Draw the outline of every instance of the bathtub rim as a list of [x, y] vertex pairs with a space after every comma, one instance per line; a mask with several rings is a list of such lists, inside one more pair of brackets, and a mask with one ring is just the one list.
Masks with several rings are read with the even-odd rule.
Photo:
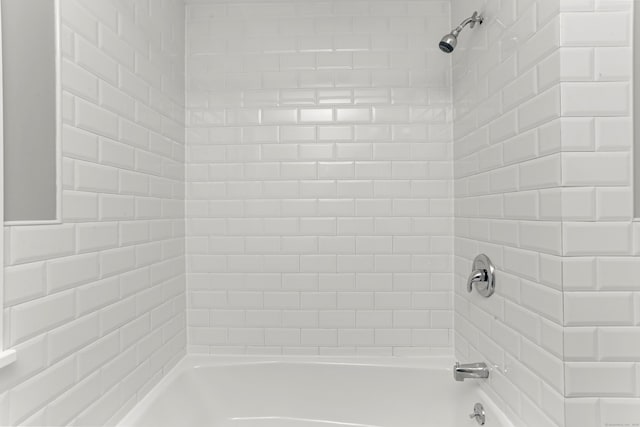
[[[455, 362], [454, 357], [446, 356], [388, 357], [382, 356], [335, 356], [313, 355], [225, 355], [187, 354], [157, 383], [152, 387], [150, 391], [122, 416], [114, 427], [136, 427], [135, 423], [160, 394], [164, 392], [168, 385], [185, 371], [192, 369], [215, 367], [274, 364], [333, 365], [384, 367], [399, 369], [415, 368], [443, 371], [450, 371]], [[502, 409], [498, 403], [503, 401], [489, 389], [479, 382], [470, 386], [475, 388], [480, 401], [490, 413], [495, 414], [504, 427], [518, 427], [524, 425], [506, 404]], [[461, 408], [461, 412], [469, 409]]]

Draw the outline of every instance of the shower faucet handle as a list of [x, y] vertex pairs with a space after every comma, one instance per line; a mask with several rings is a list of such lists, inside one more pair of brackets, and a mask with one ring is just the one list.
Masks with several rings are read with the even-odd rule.
[[488, 275], [487, 270], [483, 269], [477, 269], [472, 272], [467, 281], [467, 292], [471, 293], [473, 289], [473, 284], [476, 283], [482, 283], [487, 282], [487, 277]]
[[483, 297], [490, 297], [495, 291], [495, 270], [494, 266], [488, 257], [484, 254], [480, 254], [474, 259], [473, 266], [473, 270], [467, 280], [467, 291], [470, 293], [473, 289], [473, 285], [476, 284], [476, 289]]

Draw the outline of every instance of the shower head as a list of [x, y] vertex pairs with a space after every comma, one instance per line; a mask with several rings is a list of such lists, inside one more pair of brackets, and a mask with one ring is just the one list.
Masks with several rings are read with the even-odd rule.
[[457, 44], [457, 39], [460, 33], [467, 24], [472, 28], [477, 24], [475, 23], [482, 24], [484, 18], [475, 11], [472, 16], [466, 19], [457, 27], [450, 33], [445, 35], [441, 40], [439, 44], [439, 49], [446, 53], [451, 53], [455, 48]]
[[439, 48], [444, 52], [447, 53], [451, 53], [455, 48], [457, 44], [457, 36], [452, 33], [449, 33], [443, 37], [439, 44]]

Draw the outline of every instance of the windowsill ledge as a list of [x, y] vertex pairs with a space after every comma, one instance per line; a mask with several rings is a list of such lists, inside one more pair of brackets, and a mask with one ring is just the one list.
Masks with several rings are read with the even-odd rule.
[[0, 352], [0, 369], [1, 369], [15, 362], [17, 358], [16, 350], [5, 350], [7, 351]]

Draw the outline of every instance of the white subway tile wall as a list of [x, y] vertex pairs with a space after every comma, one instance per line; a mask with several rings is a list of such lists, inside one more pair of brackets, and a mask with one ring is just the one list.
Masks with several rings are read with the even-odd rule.
[[[453, 58], [455, 213], [455, 351], [457, 358], [465, 362], [485, 361], [495, 367], [486, 387], [518, 421], [517, 425], [533, 427], [564, 427], [564, 391], [562, 257], [562, 190], [564, 174], [561, 152], [563, 137], [560, 76], [560, 34], [559, 5], [558, 1], [538, 0], [474, 1], [452, 0], [453, 23], [461, 21], [475, 10], [483, 12], [487, 18], [480, 28], [463, 31]], [[466, 280], [471, 271], [471, 261], [479, 253], [487, 253], [498, 269], [496, 294], [489, 299], [466, 291]]]
[[[497, 366], [489, 387], [527, 426], [585, 426], [628, 425], [640, 422], [640, 351], [638, 346], [640, 286], [635, 273], [639, 270], [638, 229], [633, 217], [631, 178], [632, 123], [631, 118], [631, 37], [633, 1], [509, 1], [479, 1], [472, 5], [490, 16], [485, 34], [463, 43], [453, 65], [454, 111], [454, 166], [456, 181], [456, 354], [463, 359], [486, 359]], [[487, 302], [465, 294], [463, 284], [474, 254], [483, 251], [494, 257], [500, 271], [499, 301]], [[454, 23], [468, 14], [469, 2], [453, 0]]]
[[[532, 427], [595, 427], [638, 424], [640, 417], [640, 224], [633, 221], [632, 186], [631, 55], [632, 0], [356, 0], [296, 1], [135, 0], [131, 2], [62, 1], [64, 192], [63, 225], [6, 228], [5, 314], [7, 339], [18, 351], [18, 362], [0, 372], [0, 425], [99, 425], [112, 423], [139, 400], [185, 352], [210, 353], [409, 355], [453, 354], [462, 361], [488, 361], [494, 368], [486, 388], [521, 425]], [[498, 292], [489, 300], [467, 292], [464, 285], [474, 256], [484, 251], [498, 267]], [[487, 16], [482, 26], [464, 31], [452, 56], [439, 52], [436, 41], [476, 9]]]
[[185, 352], [184, 161], [184, 6], [181, 0], [114, 2], [82, 0], [63, 0], [62, 4], [62, 73], [64, 114], [63, 135], [63, 225], [6, 227], [5, 312], [7, 345], [18, 349], [18, 362], [0, 371], [0, 425], [101, 425], [116, 419], [138, 401]]
[[570, 427], [636, 424], [640, 422], [640, 283], [637, 274], [640, 268], [638, 239], [638, 223], [633, 222], [631, 83], [633, 8], [635, 2], [631, 0], [579, 2], [564, 1], [561, 19], [561, 62], [571, 65], [573, 57], [582, 56], [579, 75], [570, 75], [562, 77], [563, 113], [575, 131], [563, 146], [563, 174], [564, 196], [580, 202], [585, 208], [563, 209], [563, 273], [564, 277], [566, 426]]
[[188, 0], [187, 5], [187, 248], [189, 347], [192, 352], [219, 353], [338, 354], [416, 355], [452, 353], [452, 272], [453, 234], [452, 130], [450, 57], [440, 54], [436, 41], [450, 29], [450, 1], [428, 0], [407, 1], [223, 2]]

